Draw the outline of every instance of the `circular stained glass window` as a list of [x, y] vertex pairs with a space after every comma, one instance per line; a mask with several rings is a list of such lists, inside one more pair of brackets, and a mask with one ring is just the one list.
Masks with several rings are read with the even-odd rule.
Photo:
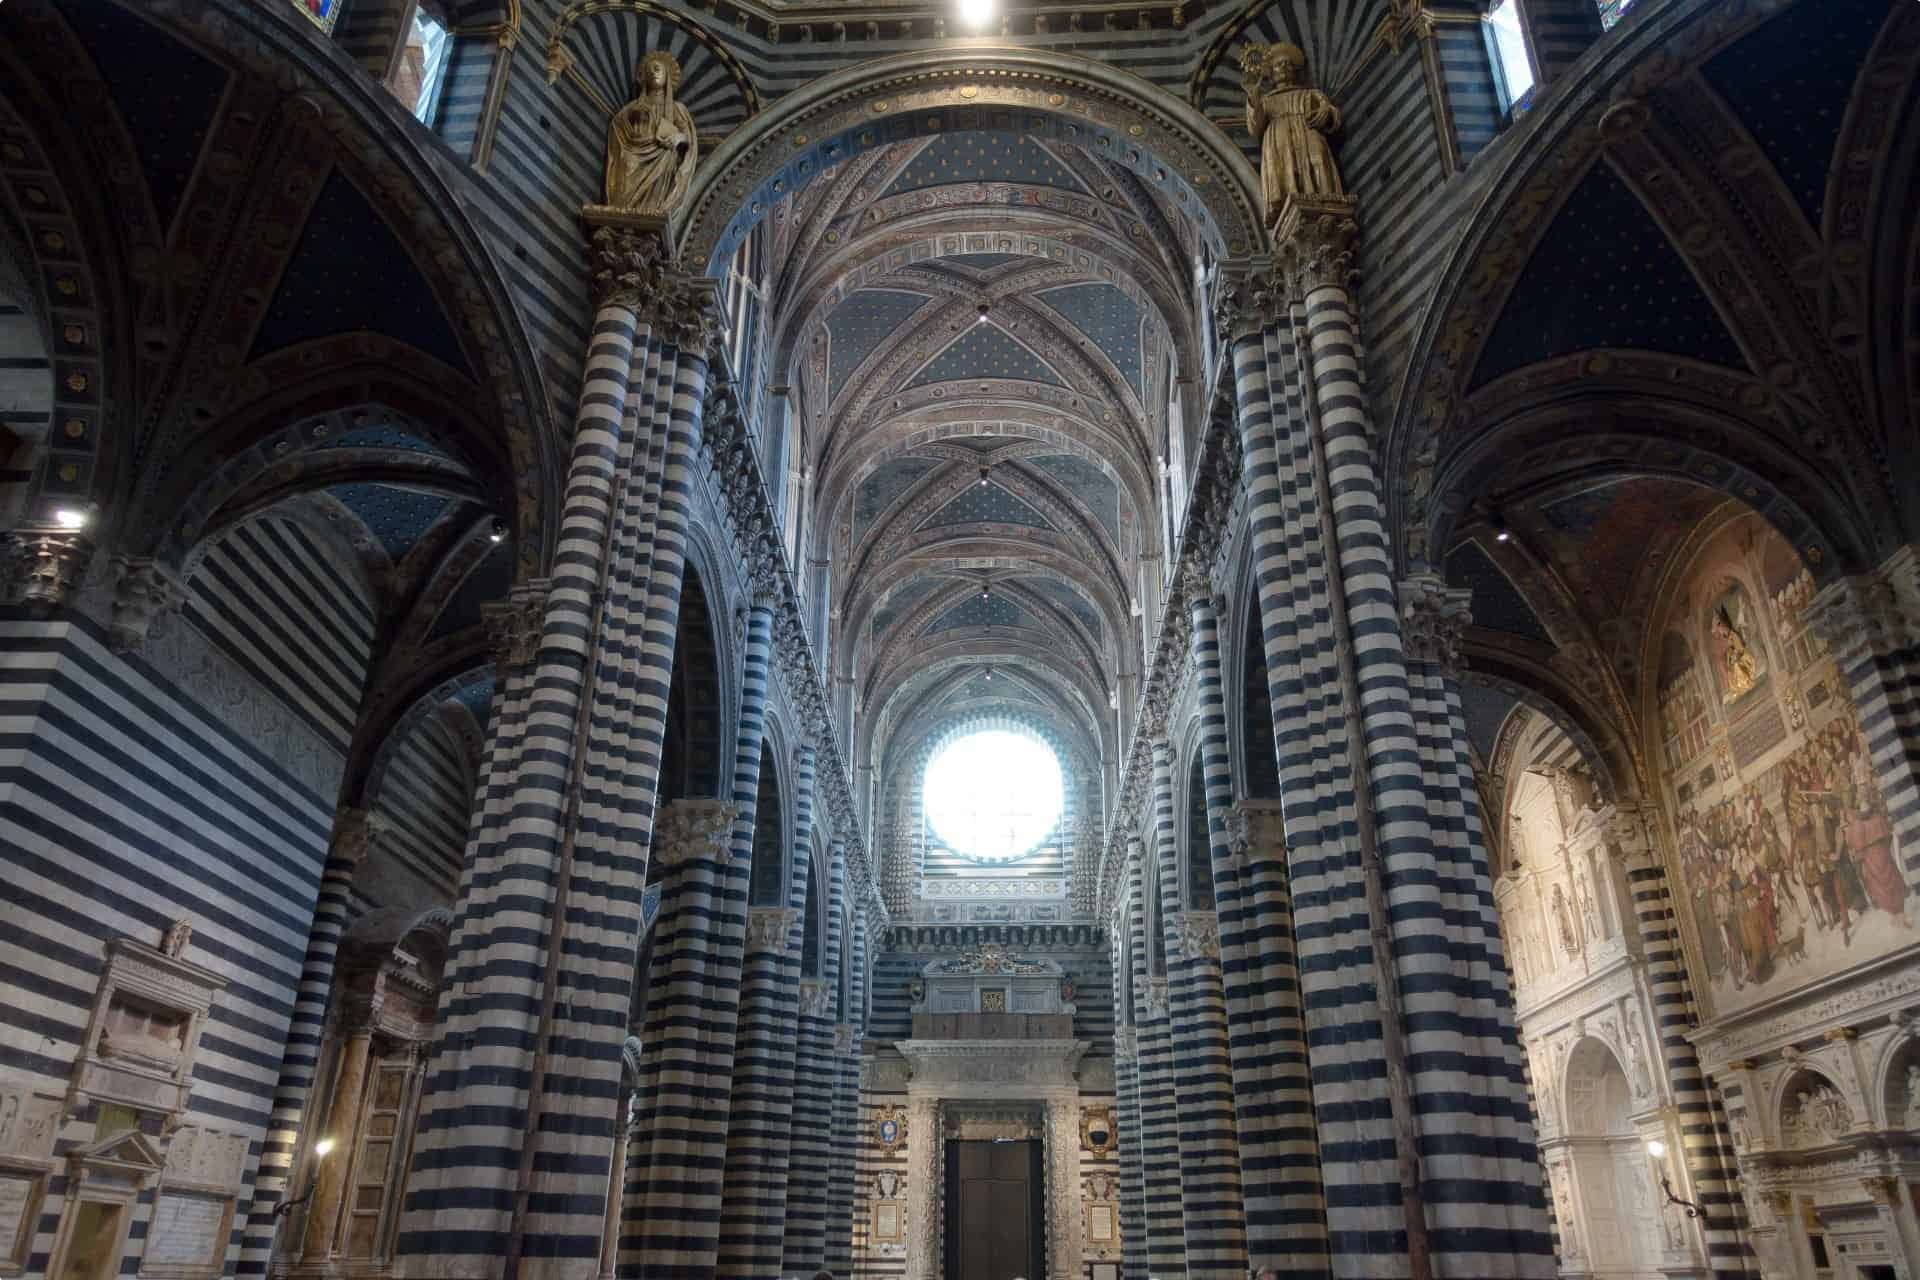
[[994, 728], [956, 736], [935, 752], [926, 768], [923, 792], [924, 815], [934, 835], [962, 857], [981, 863], [1005, 863], [1025, 857], [1055, 831], [1064, 803], [1061, 769], [1054, 751], [1036, 735]]

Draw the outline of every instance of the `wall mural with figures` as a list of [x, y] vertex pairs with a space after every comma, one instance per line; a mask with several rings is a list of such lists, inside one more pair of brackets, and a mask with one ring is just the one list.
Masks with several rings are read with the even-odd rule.
[[1914, 908], [1888, 817], [1842, 676], [1807, 622], [1813, 581], [1791, 548], [1755, 515], [1744, 515], [1713, 533], [1685, 568], [1666, 609], [1657, 676], [1664, 799], [1673, 825], [1689, 941], [1712, 1013], [1732, 1013], [1916, 941]]

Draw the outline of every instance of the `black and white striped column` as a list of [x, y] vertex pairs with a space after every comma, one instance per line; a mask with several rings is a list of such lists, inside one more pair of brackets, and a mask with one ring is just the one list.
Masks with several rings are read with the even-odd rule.
[[1185, 1275], [1210, 1280], [1243, 1280], [1247, 1264], [1237, 1132], [1221, 977], [1217, 918], [1211, 910], [1188, 910], [1175, 831], [1171, 745], [1162, 739], [1152, 742], [1152, 809], [1168, 968], [1168, 1012], [1173, 1054], [1173, 1082], [1178, 1146]]
[[1343, 1278], [1409, 1276], [1409, 1237], [1394, 1106], [1389, 1095], [1385, 1015], [1357, 813], [1358, 789], [1342, 689], [1341, 658], [1326, 578], [1327, 543], [1321, 526], [1313, 440], [1298, 389], [1298, 365], [1289, 314], [1277, 290], [1249, 300], [1232, 335], [1238, 429], [1259, 626], [1268, 682], [1286, 831], [1287, 880], [1290, 885], [1332, 1273]]
[[720, 1249], [732, 1090], [748, 912], [748, 896], [769, 690], [772, 608], [759, 592], [748, 611], [728, 813], [732, 822], [725, 846], [694, 840], [691, 851], [662, 875], [652, 980], [665, 991], [650, 997], [643, 1039], [646, 1077], [655, 1093], [641, 1100], [635, 1126], [639, 1138], [630, 1154], [620, 1271], [636, 1277], [690, 1280], [714, 1275]]
[[[1311, 1090], [1290, 924], [1286, 911], [1284, 868], [1269, 857], [1260, 860], [1258, 893], [1244, 814], [1234, 813], [1217, 606], [1197, 566], [1186, 583], [1199, 722], [1198, 744], [1204, 786], [1219, 935], [1219, 968], [1224, 1000], [1244, 1212], [1245, 1249], [1255, 1266], [1271, 1266], [1287, 1276], [1314, 1277], [1327, 1275], [1324, 1211], [1313, 1125]], [[1283, 847], [1262, 851], [1284, 856]]]
[[1153, 964], [1162, 947], [1151, 940], [1149, 931], [1158, 931], [1158, 921], [1149, 918], [1146, 890], [1148, 874], [1158, 878], [1139, 837], [1128, 837], [1126, 877], [1132, 962], [1140, 1128], [1136, 1157], [1142, 1180], [1141, 1201], [1145, 1248], [1151, 1275], [1162, 1278], [1184, 1274], [1184, 1246], [1180, 1181], [1179, 1142], [1172, 1078], [1173, 1054], [1167, 1019], [1166, 981]]
[[828, 1185], [832, 1157], [833, 1083], [838, 1077], [834, 1052], [841, 932], [840, 921], [845, 905], [845, 860], [830, 865], [820, 901], [828, 928], [817, 975], [802, 980], [796, 1077], [807, 1084], [794, 1095], [783, 1266], [787, 1273], [809, 1275], [824, 1266], [828, 1220]]
[[665, 248], [658, 229], [620, 224], [594, 231], [595, 277], [614, 283], [595, 319], [578, 413], [557, 548], [536, 619], [528, 618], [533, 673], [523, 715], [514, 721], [516, 759], [501, 796], [484, 796], [469, 845], [431, 1068], [424, 1089], [410, 1185], [395, 1250], [402, 1273], [439, 1276], [588, 1277], [596, 1272], [616, 1136], [622, 1037], [628, 1014], [676, 627], [690, 488], [712, 319], [712, 282], [674, 276], [646, 297], [620, 283], [635, 265], [657, 269]]
[[[810, 871], [800, 833], [810, 839], [814, 796], [811, 748], [803, 748], [795, 772], [795, 838], [785, 852], [790, 882], [784, 905], [749, 909], [726, 1142], [723, 1207], [717, 1258], [720, 1275], [772, 1275], [780, 1269], [788, 1187], [787, 1166], [795, 1068], [796, 1002], [802, 910]], [[756, 599], [747, 628], [762, 627], [771, 636], [772, 601]]]
[[1649, 805], [1618, 799], [1603, 816], [1608, 846], [1618, 851], [1635, 911], [1656, 1035], [1679, 1127], [1682, 1194], [1694, 1200], [1703, 1211], [1699, 1223], [1713, 1280], [1752, 1280], [1759, 1272], [1747, 1242], [1748, 1215], [1741, 1193], [1727, 1118], [1719, 1098], [1707, 1082], [1688, 1033], [1699, 1020], [1682, 959], [1677, 918], [1672, 907], [1668, 879], [1656, 839], [1657, 820]]
[[[835, 1081], [824, 1268], [839, 1276], [852, 1274], [853, 1209], [861, 1136], [859, 1129], [859, 1085], [865, 997], [865, 910], [857, 906], [847, 920], [848, 939], [841, 985], [846, 994], [835, 1031]], [[833, 865], [844, 868], [848, 854], [845, 838], [835, 837], [830, 850]]]
[[322, 871], [308, 943], [287, 1031], [286, 1043], [235, 1274], [248, 1277], [265, 1273], [279, 1216], [276, 1209], [287, 1193], [291, 1176], [307, 1162], [297, 1159], [298, 1145], [305, 1125], [311, 1089], [322, 1049], [339, 942], [348, 921], [352, 881], [376, 837], [376, 819], [365, 809], [343, 807], [337, 811], [327, 856]]

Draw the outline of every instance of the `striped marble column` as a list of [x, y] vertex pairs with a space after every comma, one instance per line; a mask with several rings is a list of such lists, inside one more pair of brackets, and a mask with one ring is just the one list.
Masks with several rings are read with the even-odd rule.
[[1244, 1178], [1248, 1199], [1248, 1250], [1254, 1270], [1270, 1265], [1281, 1277], [1323, 1277], [1329, 1274], [1325, 1198], [1321, 1182], [1310, 1065], [1293, 928], [1282, 810], [1278, 801], [1242, 801], [1228, 810], [1226, 838], [1240, 877], [1240, 918], [1231, 925], [1222, 920], [1223, 957], [1231, 927], [1238, 943], [1232, 965], [1224, 970]]
[[336, 811], [333, 831], [319, 883], [309, 941], [288, 1026], [286, 1042], [235, 1274], [256, 1276], [265, 1272], [279, 1219], [278, 1206], [287, 1193], [292, 1175], [307, 1162], [295, 1158], [323, 1043], [338, 946], [348, 920], [352, 880], [375, 839], [377, 819], [365, 809], [344, 807]]
[[1186, 1275], [1209, 1280], [1244, 1280], [1247, 1264], [1237, 1130], [1221, 977], [1217, 918], [1212, 911], [1185, 909], [1185, 886], [1175, 835], [1171, 745], [1159, 739], [1152, 746], [1152, 810], [1168, 966], [1168, 1013], [1173, 1046], [1173, 1074]]
[[1458, 780], [1441, 756], [1422, 756], [1422, 726], [1415, 709], [1360, 362], [1361, 349], [1349, 284], [1357, 232], [1351, 202], [1295, 203], [1276, 228], [1277, 258], [1304, 312], [1318, 467], [1313, 476], [1322, 507], [1322, 536], [1330, 549], [1346, 669], [1342, 670], [1364, 754], [1365, 788], [1361, 817], [1380, 862], [1404, 1040], [1403, 1054], [1388, 1046], [1388, 1061], [1405, 1064], [1417, 1137], [1418, 1196], [1424, 1206], [1426, 1243], [1435, 1273], [1496, 1279], [1554, 1275], [1538, 1165], [1518, 1064], [1500, 1029], [1513, 1018], [1505, 987], [1488, 988], [1479, 978], [1490, 963], [1479, 930], [1458, 930], [1449, 917], [1450, 904], [1475, 897], [1470, 866], [1485, 863], [1484, 843], [1457, 811]]
[[1748, 1216], [1741, 1192], [1727, 1118], [1719, 1098], [1707, 1082], [1688, 1034], [1699, 1018], [1680, 951], [1680, 935], [1663, 858], [1657, 844], [1658, 820], [1650, 805], [1618, 799], [1602, 816], [1606, 841], [1621, 861], [1634, 908], [1661, 1060], [1679, 1125], [1680, 1194], [1694, 1200], [1703, 1211], [1699, 1224], [1713, 1280], [1751, 1280], [1760, 1272], [1747, 1241]]
[[[824, 1267], [839, 1277], [852, 1274], [853, 1209], [861, 1136], [859, 1125], [859, 1087], [862, 1031], [864, 1026], [866, 926], [865, 911], [856, 907], [846, 924], [851, 936], [845, 951], [846, 972], [842, 983], [846, 995], [835, 1034], [836, 1076]], [[833, 840], [830, 855], [835, 865], [844, 868], [848, 849], [843, 837]]]
[[1127, 875], [1134, 1000], [1133, 1018], [1137, 1045], [1137, 1088], [1140, 1125], [1137, 1157], [1142, 1179], [1142, 1219], [1147, 1260], [1152, 1275], [1161, 1279], [1183, 1274], [1185, 1250], [1180, 1185], [1179, 1141], [1172, 1080], [1173, 1053], [1167, 1018], [1166, 980], [1154, 967], [1149, 931], [1159, 927], [1147, 912], [1146, 875], [1158, 873], [1149, 866], [1143, 843], [1138, 837], [1128, 837]]
[[[672, 659], [693, 457], [697, 444], [714, 283], [673, 275], [644, 296], [625, 280], [660, 271], [665, 245], [659, 227], [622, 219], [593, 231], [594, 277], [609, 283], [591, 333], [555, 557], [537, 621], [532, 682], [507, 798], [483, 801], [469, 845], [432, 1065], [425, 1082], [409, 1190], [395, 1249], [401, 1273], [436, 1276], [588, 1277], [596, 1272], [616, 1133], [621, 1040], [605, 1030], [626, 1025]], [[652, 556], [643, 584], [631, 567], [642, 527]], [[657, 496], [646, 479], [653, 450], [662, 457]]]
[[1123, 1274], [1129, 1277], [1145, 1277], [1148, 1273], [1145, 1227], [1143, 1217], [1143, 1173], [1140, 1156], [1141, 1126], [1138, 1090], [1138, 1053], [1136, 1031], [1131, 1025], [1122, 1025], [1115, 1030], [1115, 1066], [1120, 1166], [1120, 1216]]
[[1411, 1276], [1411, 1242], [1405, 1193], [1414, 1173], [1401, 1160], [1402, 1143], [1388, 1068], [1389, 1024], [1383, 1002], [1383, 953], [1375, 936], [1357, 811], [1359, 792], [1342, 684], [1341, 658], [1327, 581], [1327, 541], [1321, 521], [1312, 435], [1298, 391], [1297, 354], [1283, 291], [1258, 278], [1242, 291], [1239, 309], [1229, 317], [1249, 540], [1287, 834], [1286, 848], [1332, 1274], [1347, 1280]]
[[[811, 746], [797, 752], [794, 779], [794, 833], [786, 856], [790, 882], [785, 905], [750, 909], [740, 996], [727, 1132], [723, 1206], [717, 1255], [720, 1275], [771, 1275], [779, 1270], [789, 1188], [788, 1165], [795, 1068], [796, 1000], [802, 913], [810, 868], [805, 852], [813, 824], [814, 764]], [[771, 628], [771, 601], [756, 601], [748, 627]]]
[[1904, 859], [1907, 882], [1920, 892], [1920, 553], [1905, 545], [1870, 575], [1840, 580], [1822, 589], [1809, 607], [1809, 617], [1848, 682], [1857, 719], [1887, 815]]
[[[1450, 589], [1439, 577], [1420, 574], [1399, 584], [1408, 694], [1423, 777], [1437, 895], [1435, 907], [1448, 929], [1451, 980], [1455, 983], [1456, 1045], [1489, 1071], [1513, 1083], [1497, 1104], [1479, 1109], [1476, 1135], [1483, 1145], [1477, 1171], [1496, 1173], [1504, 1185], [1539, 1187], [1538, 1205], [1524, 1204], [1505, 1223], [1517, 1249], [1527, 1247], [1532, 1232], [1544, 1233], [1543, 1248], [1552, 1254], [1552, 1226], [1546, 1222], [1547, 1192], [1537, 1158], [1538, 1141], [1500, 924], [1457, 679], [1459, 637], [1467, 622], [1471, 591]], [[1489, 1205], [1482, 1231], [1491, 1241], [1500, 1228]]]
[[824, 1265], [828, 1219], [828, 1184], [832, 1157], [833, 1087], [838, 1077], [834, 1048], [837, 1017], [840, 921], [845, 905], [845, 864], [843, 859], [829, 867], [821, 900], [827, 930], [817, 976], [802, 979], [796, 1076], [801, 1085], [794, 1093], [783, 1267], [790, 1274], [810, 1275]]
[[747, 904], [769, 689], [772, 610], [761, 593], [748, 610], [742, 662], [742, 696], [735, 737], [726, 844], [697, 839], [679, 863], [662, 874], [652, 981], [666, 990], [651, 998], [642, 1037], [646, 1076], [655, 1091], [640, 1102], [635, 1126], [640, 1138], [630, 1150], [620, 1272], [635, 1277], [712, 1277], [720, 1250], [731, 1101], [748, 911]]
[[[1202, 568], [1195, 565], [1184, 582], [1191, 628], [1201, 762], [1218, 919], [1220, 981], [1223, 988], [1248, 1256], [1258, 1265], [1270, 1265], [1289, 1276], [1325, 1276], [1327, 1267], [1324, 1211], [1313, 1125], [1311, 1090], [1290, 925], [1284, 914], [1284, 877], [1267, 858], [1260, 863], [1261, 893], [1254, 894], [1244, 815], [1234, 813], [1219, 635], [1219, 612]], [[1283, 854], [1283, 846], [1262, 852]]]

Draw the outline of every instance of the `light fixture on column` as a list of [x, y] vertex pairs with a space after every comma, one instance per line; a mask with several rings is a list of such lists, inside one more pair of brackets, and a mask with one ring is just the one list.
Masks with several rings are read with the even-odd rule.
[[85, 508], [69, 507], [56, 508], [53, 514], [55, 523], [62, 529], [77, 530], [85, 528], [90, 521], [90, 514]]
[[1665, 1143], [1658, 1139], [1650, 1139], [1646, 1144], [1647, 1153], [1657, 1163], [1661, 1187], [1669, 1203], [1682, 1207], [1690, 1218], [1698, 1218], [1702, 1215], [1699, 1206], [1693, 1202], [1676, 1195], [1671, 1186], [1665, 1161], [1666, 1149]]
[[991, 309], [991, 303], [983, 301], [977, 306], [977, 313], [976, 324], [985, 324], [988, 320]]
[[490, 542], [496, 544], [502, 542], [507, 535], [508, 527], [504, 519], [495, 516], [490, 524], [488, 536]]
[[297, 1197], [280, 1201], [273, 1207], [272, 1214], [276, 1219], [287, 1215], [295, 1208], [311, 1200], [317, 1189], [319, 1181], [318, 1167], [333, 1150], [336, 1144], [332, 1137], [322, 1137], [313, 1146], [314, 1164], [309, 1173], [309, 1184], [305, 1193]]
[[984, 29], [996, 15], [998, 7], [996, 0], [956, 0], [955, 13], [960, 25], [976, 29]]
[[1493, 529], [1495, 540], [1501, 543], [1505, 543], [1511, 540], [1511, 531], [1503, 515], [1498, 508], [1489, 507], [1487, 518], [1489, 526]]

